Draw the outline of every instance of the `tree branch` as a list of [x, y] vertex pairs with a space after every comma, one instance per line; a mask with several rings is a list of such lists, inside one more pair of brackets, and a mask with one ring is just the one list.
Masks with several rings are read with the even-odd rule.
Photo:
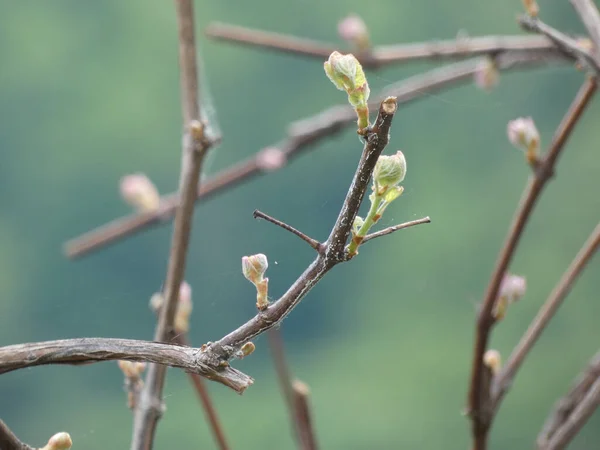
[[542, 430], [537, 440], [538, 449], [555, 450], [564, 448], [576, 434], [600, 402], [600, 351], [592, 359], [569, 392], [561, 399], [557, 403], [554, 409], [544, 425]]
[[[429, 60], [462, 59], [476, 56], [489, 55], [497, 55], [504, 52], [530, 50], [536, 51], [553, 49], [554, 45], [552, 41], [543, 37], [534, 37], [518, 36], [500, 36], [468, 37], [450, 40], [382, 46], [375, 47], [368, 52], [360, 53], [356, 55], [363, 67], [374, 69], [393, 64], [404, 63], [410, 61]], [[320, 59], [327, 59], [332, 52], [340, 49], [338, 45], [330, 44], [283, 34], [265, 31], [239, 26], [220, 23], [212, 23], [205, 29], [205, 35], [212, 38], [228, 41], [240, 44], [265, 48], [292, 54]]]
[[578, 44], [576, 40], [557, 30], [549, 26], [537, 18], [524, 15], [519, 17], [518, 21], [522, 28], [527, 31], [542, 34], [546, 36], [555, 43], [555, 45], [567, 55], [580, 61], [597, 75], [600, 73], [600, 67], [593, 54]]
[[[171, 247], [164, 290], [165, 300], [159, 314], [158, 323], [153, 340], [165, 342], [173, 338], [173, 324], [177, 306], [180, 286], [183, 281], [196, 193], [203, 161], [211, 143], [205, 135], [206, 124], [201, 122], [198, 86], [199, 88], [194, 28], [193, 0], [175, 0], [179, 37], [179, 56], [182, 109], [184, 134], [179, 189], [181, 201], [176, 211]], [[166, 374], [166, 365], [150, 365], [135, 413], [132, 443], [132, 450], [150, 450], [152, 446], [157, 423], [162, 413], [162, 395]]]
[[493, 404], [493, 410], [496, 411], [504, 396], [512, 384], [515, 376], [527, 355], [570, 291], [575, 282], [595, 253], [600, 245], [600, 224], [598, 224], [579, 251], [567, 270], [559, 281], [517, 345], [494, 383]]
[[361, 245], [370, 240], [393, 233], [393, 232], [420, 224], [431, 223], [431, 220], [428, 216], [423, 218], [407, 222], [386, 228], [377, 232], [366, 235], [362, 241]]
[[295, 228], [266, 214], [256, 209], [253, 214], [253, 218], [260, 218], [272, 223], [297, 236], [304, 241], [309, 244], [312, 248], [318, 252], [322, 252], [323, 248], [322, 244], [315, 239], [311, 238]]
[[[347, 105], [339, 105], [327, 109], [311, 117], [294, 122], [288, 129], [288, 137], [278, 144], [264, 148], [248, 160], [238, 163], [203, 182], [197, 191], [197, 200], [206, 199], [240, 183], [280, 168], [319, 141], [340, 131], [356, 122], [356, 115], [352, 108]], [[173, 215], [179, 204], [179, 198], [177, 193], [162, 196], [159, 209], [155, 212], [137, 213], [114, 220], [69, 241], [64, 246], [67, 258], [79, 258], [144, 229], [160, 224]], [[378, 103], [388, 95], [397, 97], [398, 104], [405, 104], [427, 98], [429, 94], [470, 82], [480, 65], [479, 59], [452, 64], [407, 78], [386, 88], [377, 99], [370, 103], [378, 107]], [[499, 70], [527, 69], [554, 62], [565, 62], [565, 56], [556, 49], [542, 50], [510, 51], [496, 57], [496, 64]]]
[[302, 450], [317, 450], [318, 448], [316, 438], [316, 434], [314, 430], [309, 403], [309, 399], [310, 393], [307, 385], [299, 380], [295, 380], [292, 384], [293, 398], [293, 402], [297, 411], [296, 414], [298, 418], [298, 432]]
[[482, 400], [484, 396], [483, 387], [483, 357], [486, 350], [491, 329], [495, 322], [492, 312], [499, 290], [501, 282], [509, 266], [526, 224], [543, 189], [554, 170], [554, 166], [568, 138], [596, 90], [596, 83], [594, 79], [588, 78], [580, 89], [566, 114], [558, 127], [549, 149], [532, 176], [529, 181], [500, 253], [487, 288], [477, 321], [475, 342], [468, 399], [468, 411], [472, 421], [472, 430], [474, 445], [474, 450], [485, 450], [488, 431], [491, 424], [492, 412], [490, 403], [485, 404]]
[[600, 54], [600, 13], [597, 7], [592, 0], [571, 0], [571, 3], [580, 17], [592, 40], [594, 45], [594, 54], [598, 61]]
[[124, 360], [145, 362], [180, 368], [193, 373], [197, 373], [205, 377], [225, 385], [240, 393], [250, 386], [253, 382], [252, 378], [228, 366], [208, 367], [201, 361], [202, 349], [164, 343], [124, 339], [102, 338], [79, 338], [22, 344], [0, 347], [0, 374], [29, 367], [54, 364], [76, 364], [90, 363], [113, 360]]
[[5, 450], [35, 450], [34, 448], [20, 441], [18, 438], [0, 418], [0, 449]]

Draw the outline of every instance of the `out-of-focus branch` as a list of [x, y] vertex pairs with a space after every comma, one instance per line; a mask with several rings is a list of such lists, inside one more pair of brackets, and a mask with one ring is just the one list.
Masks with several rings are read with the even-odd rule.
[[124, 360], [145, 362], [180, 368], [198, 374], [227, 386], [240, 394], [253, 383], [252, 378], [228, 366], [208, 367], [201, 360], [202, 349], [164, 343], [124, 339], [102, 338], [79, 338], [71, 339], [22, 344], [0, 347], [0, 374], [24, 368], [43, 365], [62, 364], [75, 365], [113, 360]]
[[[181, 97], [184, 135], [183, 141], [181, 170], [179, 181], [179, 195], [180, 201], [175, 212], [174, 228], [164, 288], [165, 300], [161, 308], [154, 337], [154, 341], [165, 342], [173, 338], [173, 326], [180, 288], [184, 275], [195, 201], [203, 161], [212, 143], [204, 132], [208, 124], [201, 122], [198, 72], [196, 56], [194, 21], [193, 0], [175, 0], [179, 39], [179, 54]], [[139, 397], [139, 402], [135, 410], [131, 450], [148, 450], [152, 448], [157, 423], [163, 411], [162, 395], [166, 374], [166, 366], [153, 364], [149, 366], [143, 389]]]
[[[187, 374], [196, 392], [203, 407], [216, 443], [220, 450], [228, 450], [229, 446], [220, 420], [205, 383], [201, 376], [194, 372], [186, 371]], [[178, 344], [184, 346], [189, 346], [187, 334], [181, 333], [176, 336], [175, 341]]]
[[484, 402], [483, 399], [490, 399], [483, 382], [484, 363], [483, 358], [486, 351], [491, 330], [495, 322], [492, 312], [498, 295], [501, 282], [506, 273], [526, 225], [544, 187], [553, 174], [555, 164], [568, 138], [596, 90], [596, 81], [590, 77], [583, 84], [556, 131], [547, 153], [543, 157], [530, 179], [526, 188], [491, 276], [477, 320], [475, 343], [472, 365], [468, 401], [468, 412], [472, 422], [473, 450], [485, 450], [487, 445], [487, 437], [493, 414], [492, 406], [490, 401]]
[[0, 418], [0, 449], [5, 450], [34, 450], [34, 448], [20, 441], [18, 438]]
[[308, 386], [304, 383], [298, 380], [294, 380], [292, 384], [293, 400], [296, 409], [298, 434], [302, 450], [317, 450], [318, 448], [315, 431], [313, 425], [309, 401], [310, 394]]
[[[554, 45], [552, 41], [544, 37], [516, 36], [485, 36], [481, 37], [463, 37], [451, 40], [438, 41], [380, 46], [375, 47], [367, 52], [355, 54], [363, 67], [374, 69], [389, 65], [422, 60], [463, 59], [476, 56], [489, 55], [495, 56], [504, 52], [517, 51], [544, 51], [553, 49]], [[318, 59], [327, 59], [332, 52], [340, 50], [339, 46], [298, 37], [239, 26], [220, 23], [211, 23], [204, 32], [209, 37], [239, 44], [265, 48], [301, 56], [312, 57]]]
[[592, 40], [594, 45], [594, 54], [597, 62], [600, 57], [600, 13], [593, 0], [571, 0], [571, 3], [580, 17]]
[[494, 383], [493, 402], [493, 410], [496, 411], [502, 399], [512, 384], [515, 376], [527, 355], [572, 288], [575, 282], [600, 246], [600, 224], [598, 224], [580, 250], [534, 319], [514, 350]]
[[[263, 149], [247, 160], [236, 164], [203, 182], [196, 193], [197, 199], [206, 199], [236, 185], [281, 168], [319, 141], [334, 134], [355, 123], [357, 114], [347, 104], [329, 108], [311, 117], [294, 122], [288, 129], [288, 137], [279, 143]], [[125, 217], [116, 219], [69, 241], [65, 245], [65, 253], [70, 258], [81, 257], [144, 229], [163, 223], [174, 214], [179, 202], [177, 192], [162, 197], [159, 209], [154, 212], [135, 213]], [[397, 97], [398, 104], [404, 104], [427, 98], [430, 94], [471, 82], [480, 65], [478, 59], [452, 64], [405, 79], [386, 88], [371, 104], [375, 107], [384, 98], [389, 95]], [[526, 69], [552, 63], [565, 61], [563, 54], [554, 48], [545, 50], [514, 50], [496, 56], [496, 64], [499, 70]]]
[[554, 409], [544, 425], [542, 431], [537, 440], [537, 449], [542, 450], [557, 450], [564, 449], [583, 426], [600, 404], [600, 353], [597, 353], [592, 359], [587, 367], [578, 378], [571, 390], [561, 399], [557, 403]]

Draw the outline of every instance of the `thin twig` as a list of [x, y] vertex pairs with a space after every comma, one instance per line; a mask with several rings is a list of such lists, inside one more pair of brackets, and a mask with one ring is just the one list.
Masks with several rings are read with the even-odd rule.
[[317, 450], [318, 448], [316, 438], [316, 434], [314, 430], [309, 403], [310, 392], [308, 386], [304, 383], [298, 380], [294, 380], [292, 387], [294, 404], [297, 412], [296, 414], [298, 418], [298, 432], [302, 450]]
[[125, 339], [107, 338], [78, 338], [22, 344], [0, 347], [0, 374], [29, 367], [54, 364], [64, 364], [75, 365], [105, 361], [120, 360], [139, 361], [180, 368], [191, 372], [196, 373], [230, 387], [240, 394], [253, 383], [252, 378], [226, 365], [218, 367], [209, 367], [201, 361], [203, 349], [164, 343]]
[[[197, 192], [197, 199], [206, 199], [238, 184], [250, 180], [259, 175], [269, 173], [282, 167], [323, 138], [331, 136], [356, 122], [356, 114], [347, 104], [329, 108], [311, 117], [294, 122], [288, 129], [288, 137], [280, 143], [264, 148], [249, 159], [238, 163], [203, 182]], [[137, 232], [162, 223], [172, 216], [179, 204], [179, 198], [176, 192], [162, 197], [159, 209], [155, 212], [135, 213], [115, 220], [68, 241], [64, 246], [66, 256], [70, 258], [79, 258]], [[451, 64], [405, 79], [386, 88], [378, 98], [371, 103], [376, 104], [388, 95], [396, 96], [399, 104], [407, 104], [414, 101], [429, 98], [428, 95], [472, 81], [473, 76], [480, 67], [480, 59]], [[556, 49], [542, 50], [511, 51], [502, 54], [495, 58], [498, 69], [503, 71], [536, 67], [546, 64], [565, 61], [564, 55]]]
[[551, 448], [551, 441], [556, 447], [558, 439], [562, 436], [567, 436], [566, 427], [570, 427], [574, 419], [582, 416], [577, 414], [573, 416], [577, 408], [588, 399], [593, 398], [594, 394], [594, 384], [597, 384], [600, 379], [600, 351], [592, 359], [585, 370], [581, 373], [573, 386], [567, 394], [557, 402], [554, 409], [544, 425], [537, 439], [537, 445], [538, 449], [547, 449]]
[[597, 7], [592, 0], [571, 0], [571, 3], [581, 19], [591, 38], [594, 45], [594, 54], [597, 59], [600, 57], [600, 13]]
[[484, 394], [482, 387], [483, 377], [483, 357], [486, 350], [491, 329], [495, 321], [492, 312], [499, 290], [501, 282], [509, 266], [526, 224], [541, 193], [554, 170], [554, 166], [568, 138], [596, 90], [596, 83], [594, 79], [588, 78], [581, 87], [570, 107], [557, 129], [548, 151], [530, 179], [516, 213], [490, 279], [477, 320], [475, 341], [468, 398], [468, 411], [472, 421], [473, 446], [474, 450], [485, 450], [487, 445], [487, 435], [491, 424], [492, 412], [490, 403], [486, 404], [482, 401]]
[[494, 386], [493, 411], [497, 409], [504, 396], [510, 387], [518, 370], [529, 352], [570, 291], [575, 282], [595, 253], [600, 245], [600, 224], [598, 224], [586, 241], [543, 305], [516, 347], [500, 373], [497, 377]]
[[34, 450], [34, 448], [20, 441], [18, 438], [0, 418], [0, 449], [5, 450]]
[[521, 27], [527, 31], [543, 34], [555, 43], [557, 47], [568, 55], [587, 65], [597, 76], [600, 72], [600, 67], [593, 54], [583, 47], [574, 39], [546, 24], [539, 19], [525, 15], [518, 18], [518, 20]]
[[393, 233], [393, 232], [420, 224], [431, 223], [431, 220], [428, 216], [423, 218], [407, 222], [386, 228], [377, 232], [372, 233], [365, 236], [362, 242], [362, 244], [370, 240]]
[[[165, 300], [159, 314], [159, 318], [154, 337], [155, 341], [165, 342], [173, 338], [173, 324], [177, 306], [179, 291], [184, 275], [197, 188], [204, 158], [211, 144], [204, 134], [206, 124], [201, 123], [199, 103], [199, 87], [194, 27], [193, 0], [175, 0], [179, 37], [179, 55], [182, 110], [184, 134], [179, 189], [181, 201], [176, 211], [171, 247], [164, 290]], [[150, 450], [152, 446], [157, 423], [162, 413], [162, 395], [166, 374], [166, 365], [149, 365], [144, 387], [140, 395], [139, 404], [135, 411], [131, 450]]]
[[314, 249], [318, 252], [322, 252], [323, 248], [322, 244], [316, 240], [310, 237], [293, 227], [266, 214], [256, 209], [253, 214], [253, 218], [260, 218], [272, 223], [297, 236], [301, 239], [307, 243]]
[[[229, 446], [220, 420], [204, 381], [201, 376], [195, 373], [187, 371], [187, 374], [199, 398], [205, 413], [214, 438], [217, 445], [220, 450], [228, 450]], [[187, 334], [178, 334], [175, 339], [176, 343], [183, 346], [189, 346]]]
[[[356, 54], [364, 68], [379, 68], [383, 66], [411, 61], [426, 60], [462, 59], [476, 56], [489, 55], [496, 55], [500, 53], [517, 50], [548, 50], [554, 47], [552, 41], [543, 37], [515, 36], [485, 36], [481, 37], [466, 37], [449, 40], [381, 46], [376, 47], [367, 52]], [[205, 30], [206, 36], [245, 45], [261, 47], [292, 54], [326, 60], [333, 51], [340, 50], [340, 46], [279, 33], [270, 32], [234, 25], [219, 23], [211, 23]]]

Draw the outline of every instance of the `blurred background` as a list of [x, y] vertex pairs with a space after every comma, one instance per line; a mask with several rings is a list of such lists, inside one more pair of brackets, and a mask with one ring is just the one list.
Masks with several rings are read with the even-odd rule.
[[[318, 439], [323, 449], [466, 449], [470, 440], [469, 422], [463, 415], [471, 360], [475, 313], [529, 172], [521, 153], [506, 140], [506, 121], [532, 115], [546, 145], [584, 77], [567, 65], [501, 75], [499, 86], [488, 94], [471, 83], [430, 96], [399, 110], [394, 122], [388, 154], [402, 148], [409, 163], [404, 195], [387, 210], [382, 227], [429, 215], [433, 222], [377, 240], [361, 248], [359, 257], [328, 274], [282, 326], [288, 358], [295, 376], [310, 385]], [[171, 232], [170, 224], [154, 228], [77, 261], [68, 261], [61, 252], [64, 241], [130, 211], [119, 197], [118, 181], [126, 173], [145, 171], [163, 193], [175, 191], [179, 174], [181, 130], [176, 21], [172, 2], [125, 1], [83, 2], [79, 1], [25, 2], [2, 2], [0, 22], [0, 345], [86, 336], [152, 339], [156, 320], [147, 303], [164, 279]], [[254, 289], [241, 274], [241, 256], [261, 252], [269, 255], [270, 296], [279, 297], [312, 259], [312, 249], [272, 224], [251, 219], [256, 207], [322, 240], [335, 220], [362, 148], [351, 128], [323, 141], [285, 168], [214, 197], [197, 207], [186, 278], [195, 292], [190, 340], [196, 345], [219, 338], [254, 315]], [[288, 124], [346, 100], [323, 74], [322, 61], [211, 41], [198, 32], [198, 40], [223, 142], [211, 155], [207, 176], [283, 138]], [[421, 2], [297, 0], [286, 5], [270, 0], [195, 2], [199, 31], [214, 20], [334, 42], [347, 48], [337, 35], [337, 22], [351, 11], [365, 19], [375, 45], [454, 38], [461, 29], [473, 36], [521, 33], [515, 21], [522, 2], [434, 1]], [[528, 292], [494, 331], [492, 345], [506, 358], [560, 276], [598, 221], [600, 106], [597, 100], [583, 116], [531, 221], [510, 270], [527, 277]], [[132, 421], [120, 372], [114, 362], [78, 367], [37, 367], [0, 376], [0, 416], [28, 444], [40, 446], [55, 432], [67, 429], [80, 449], [129, 448]], [[599, 259], [592, 262], [524, 365], [497, 418], [490, 438], [494, 449], [530, 448], [556, 398], [563, 395], [600, 343]], [[234, 364], [257, 380], [242, 397], [213, 382], [209, 386], [233, 449], [291, 449], [295, 447], [265, 338], [260, 337], [255, 355]], [[201, 408], [183, 372], [170, 369], [165, 392], [167, 411], [159, 425], [155, 448], [214, 448]], [[543, 20], [567, 32], [584, 32], [568, 2], [540, 2]], [[393, 82], [436, 66], [432, 63], [411, 63], [367, 74], [373, 94]], [[571, 448], [598, 449], [600, 417], [597, 413]]]

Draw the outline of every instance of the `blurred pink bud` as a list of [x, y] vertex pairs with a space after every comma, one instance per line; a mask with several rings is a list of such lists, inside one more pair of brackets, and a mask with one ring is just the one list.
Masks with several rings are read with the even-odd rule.
[[486, 58], [480, 62], [474, 74], [474, 81], [477, 87], [485, 91], [490, 91], [498, 84], [499, 80], [499, 72], [493, 60], [489, 58]]
[[350, 14], [338, 23], [338, 33], [341, 38], [345, 40], [358, 49], [363, 51], [368, 49], [370, 45], [368, 28], [362, 18], [355, 14]]
[[147, 365], [143, 362], [136, 362], [124, 360], [119, 360], [118, 365], [121, 370], [125, 376], [125, 377], [130, 378], [139, 378], [145, 369]]
[[501, 297], [505, 297], [509, 304], [517, 301], [525, 295], [526, 289], [526, 278], [516, 275], [508, 274], [503, 278], [500, 288], [499, 295]]
[[180, 287], [179, 300], [175, 318], [175, 330], [180, 333], [187, 332], [189, 329], [189, 319], [193, 308], [192, 297], [192, 291], [191, 287], [187, 282], [183, 281]]
[[159, 208], [160, 198], [158, 191], [150, 179], [144, 173], [136, 173], [122, 177], [120, 181], [120, 190], [122, 198], [129, 204], [139, 210], [144, 211], [153, 211]]
[[485, 352], [484, 357], [484, 364], [489, 367], [493, 375], [497, 375], [499, 373], [501, 366], [501, 357], [500, 353], [496, 350], [490, 349]]
[[530, 116], [525, 118], [518, 118], [508, 122], [507, 131], [508, 139], [514, 146], [533, 153], [536, 153], [540, 143], [540, 138], [539, 133], [532, 118]]
[[273, 147], [268, 147], [259, 152], [257, 159], [257, 165], [264, 171], [270, 172], [279, 169], [285, 165], [287, 161], [287, 158], [283, 151], [277, 148]]

